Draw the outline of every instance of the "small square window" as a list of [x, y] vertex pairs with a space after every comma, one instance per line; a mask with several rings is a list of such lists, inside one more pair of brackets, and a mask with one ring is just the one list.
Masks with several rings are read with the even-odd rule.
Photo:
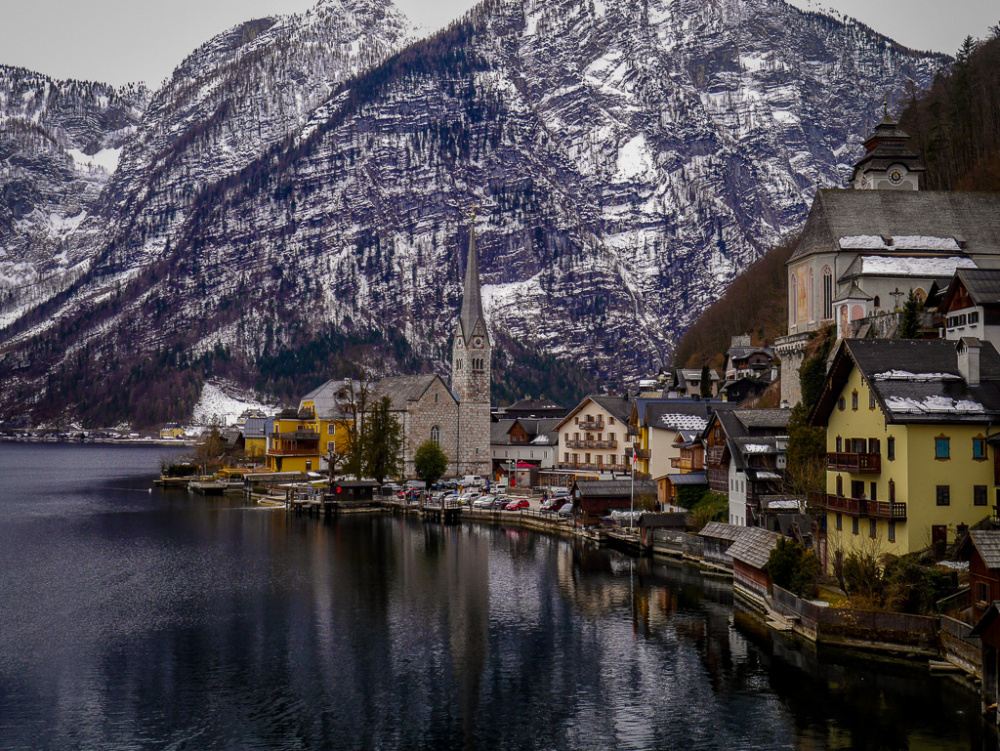
[[935, 438], [935, 460], [946, 460], [950, 459], [950, 439], [944, 436]]
[[987, 506], [987, 486], [977, 485], [974, 488], [974, 506]]
[[938, 485], [936, 488], [936, 502], [938, 506], [950, 506], [950, 486], [946, 485]]

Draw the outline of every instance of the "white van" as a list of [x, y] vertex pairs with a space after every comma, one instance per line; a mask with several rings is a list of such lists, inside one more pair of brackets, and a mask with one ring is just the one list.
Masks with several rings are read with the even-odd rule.
[[486, 483], [485, 479], [478, 475], [465, 475], [460, 482], [460, 484], [463, 488], [474, 487], [484, 487]]

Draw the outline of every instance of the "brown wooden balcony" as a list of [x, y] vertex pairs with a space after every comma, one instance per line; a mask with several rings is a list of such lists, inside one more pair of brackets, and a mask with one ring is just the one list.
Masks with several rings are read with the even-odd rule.
[[828, 471], [843, 471], [858, 474], [877, 474], [881, 472], [881, 454], [870, 453], [828, 452], [827, 456], [828, 462]]
[[590, 418], [581, 420], [578, 426], [580, 430], [599, 431], [604, 430], [604, 424], [603, 420], [597, 420]]
[[286, 441], [319, 441], [320, 437], [319, 433], [311, 430], [297, 430], [295, 431], [277, 433], [272, 436], [275, 439]]
[[287, 446], [285, 447], [272, 447], [267, 449], [266, 454], [268, 456], [282, 457], [303, 456], [311, 456], [320, 457], [320, 451], [318, 446], [309, 447], [295, 446]]
[[689, 471], [701, 470], [702, 468], [695, 460], [694, 458], [688, 457], [675, 458], [670, 459], [670, 466], [673, 468]]
[[565, 442], [567, 448], [603, 449], [614, 449], [618, 447], [618, 441], [612, 441], [578, 440], [569, 440]]
[[873, 501], [867, 499], [846, 497], [829, 494], [814, 493], [810, 495], [810, 502], [822, 508], [827, 511], [846, 514], [852, 516], [905, 521], [907, 517], [906, 504], [901, 502]]
[[639, 426], [635, 425], [629, 425], [627, 429], [627, 435], [634, 437], [640, 435], [640, 430]]
[[556, 469], [565, 470], [580, 470], [602, 472], [626, 472], [631, 468], [626, 464], [610, 464], [589, 462], [562, 462], [556, 464]]

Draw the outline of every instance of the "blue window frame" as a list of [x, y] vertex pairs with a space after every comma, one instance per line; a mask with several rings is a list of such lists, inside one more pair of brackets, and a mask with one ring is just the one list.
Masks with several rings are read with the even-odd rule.
[[946, 437], [935, 438], [935, 458], [939, 460], [950, 459], [950, 439]]
[[973, 438], [973, 459], [986, 459], [986, 443], [985, 438]]

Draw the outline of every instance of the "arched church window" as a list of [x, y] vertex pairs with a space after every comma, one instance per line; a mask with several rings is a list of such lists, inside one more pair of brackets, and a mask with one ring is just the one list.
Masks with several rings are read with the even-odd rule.
[[430, 439], [436, 444], [440, 444], [440, 428], [437, 426], [432, 426], [430, 433]]
[[833, 318], [833, 278], [832, 269], [828, 266], [824, 266], [822, 271], [823, 289], [823, 319], [829, 319]]
[[881, 296], [875, 296], [873, 302], [874, 308], [879, 309], [881, 308], [880, 297]]

